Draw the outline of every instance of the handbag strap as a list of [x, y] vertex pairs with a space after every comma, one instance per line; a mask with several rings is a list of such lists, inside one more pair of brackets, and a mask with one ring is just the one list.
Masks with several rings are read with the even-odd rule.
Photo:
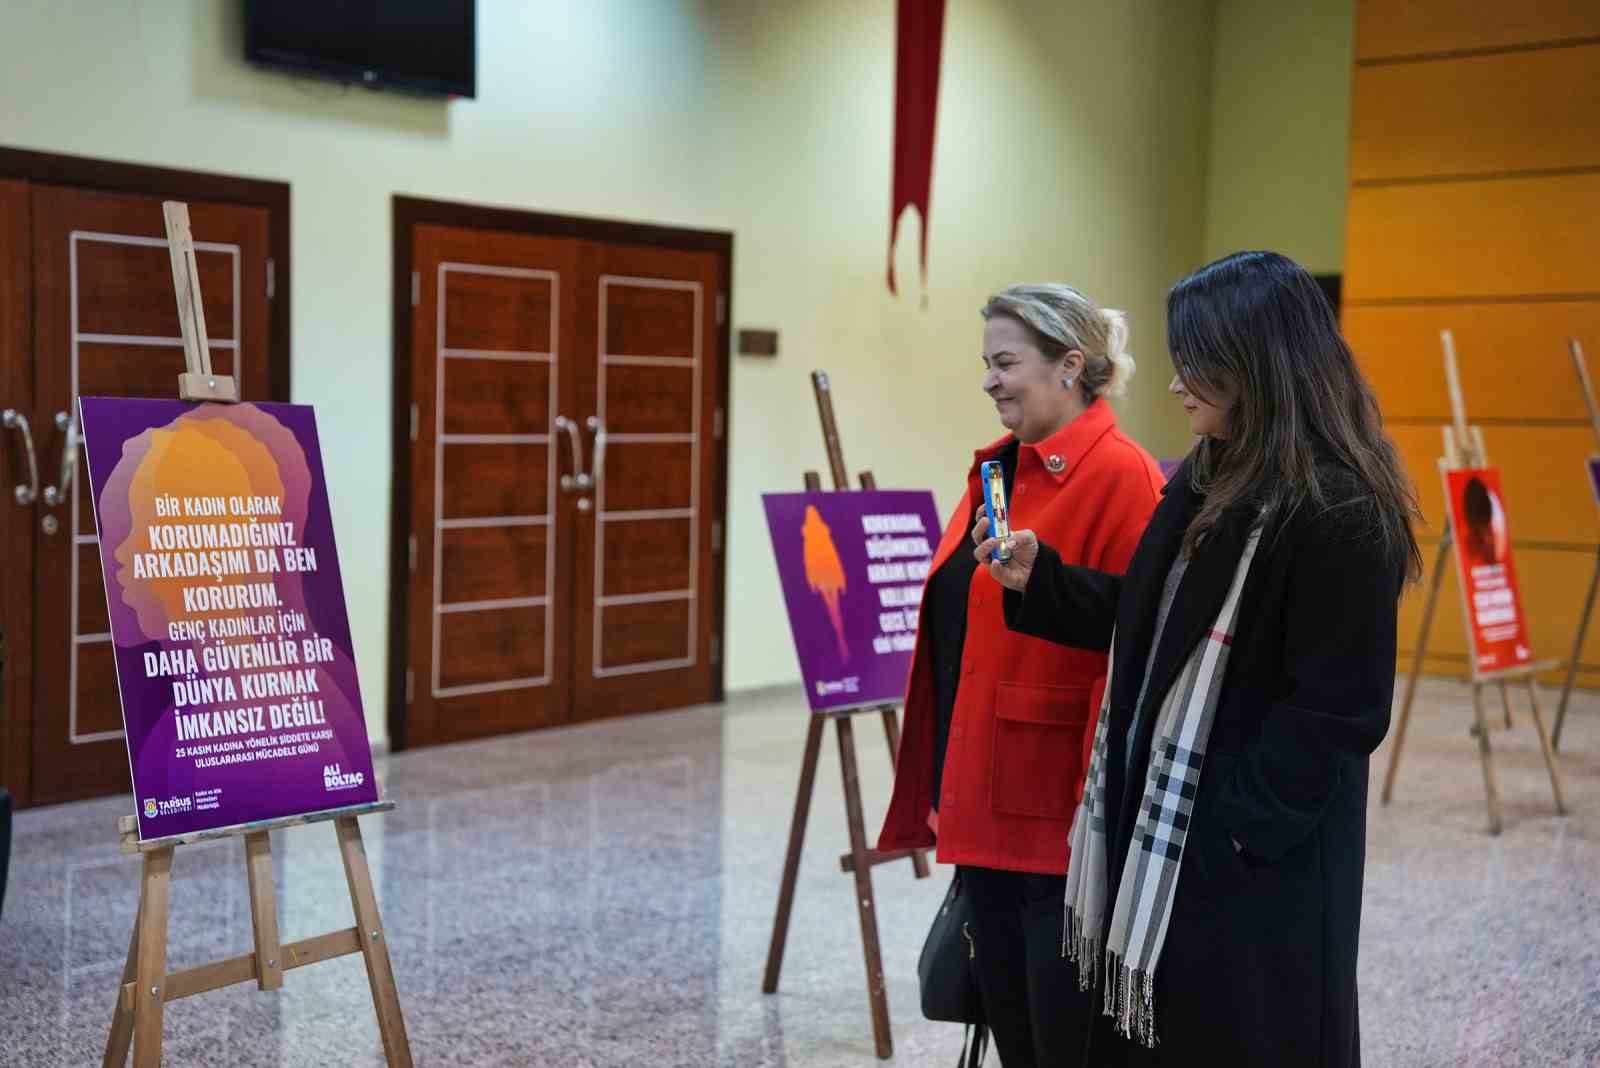
[[963, 1045], [957, 1064], [957, 1068], [980, 1068], [986, 1059], [989, 1037], [989, 1029], [986, 1024], [965, 1025]]

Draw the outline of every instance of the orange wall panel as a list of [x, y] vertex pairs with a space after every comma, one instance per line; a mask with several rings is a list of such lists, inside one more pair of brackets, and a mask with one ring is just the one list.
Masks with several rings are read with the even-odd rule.
[[[1597, 451], [1592, 431], [1588, 427], [1496, 426], [1482, 428], [1491, 466], [1499, 468], [1512, 537], [1517, 542], [1560, 543], [1578, 548], [1593, 548], [1600, 539], [1600, 517], [1587, 481], [1586, 458]], [[1403, 456], [1427, 524], [1418, 532], [1438, 537], [1444, 533], [1444, 494], [1436, 463], [1442, 452], [1442, 425], [1392, 425], [1387, 430]]]
[[[1600, 372], [1600, 0], [1356, 0], [1343, 327], [1374, 389], [1426, 513], [1429, 565], [1442, 532], [1441, 429], [1450, 415], [1438, 331], [1453, 330], [1469, 418], [1482, 426], [1490, 459], [1502, 472], [1531, 643], [1541, 658], [1567, 658], [1595, 561], [1600, 519], [1587, 484], [1584, 460], [1598, 450], [1565, 341], [1577, 335]], [[1447, 571], [1424, 670], [1461, 676], [1468, 669], [1454, 571]], [[1401, 604], [1401, 667], [1408, 668], [1425, 590], [1418, 586]], [[1600, 629], [1594, 626], [1580, 658], [1580, 684], [1600, 685]]]
[[1385, 418], [1450, 418], [1439, 331], [1448, 327], [1453, 333], [1469, 419], [1587, 420], [1588, 416], [1567, 345], [1568, 336], [1577, 336], [1585, 350], [1591, 376], [1600, 381], [1600, 300], [1517, 304], [1375, 305], [1344, 308], [1343, 329], [1367, 378], [1376, 390]]
[[1578, 38], [1600, 36], [1600, 5], [1591, 0], [1361, 0], [1357, 3], [1354, 52], [1357, 62], [1378, 58], [1503, 47]]
[[1351, 302], [1404, 299], [1600, 293], [1600, 173], [1475, 182], [1351, 188], [1349, 199], [1344, 300]]
[[1463, 57], [1438, 61], [1358, 67], [1353, 78], [1350, 156], [1351, 178], [1356, 181], [1432, 176], [1484, 174], [1600, 165], [1600, 44], [1586, 46]]

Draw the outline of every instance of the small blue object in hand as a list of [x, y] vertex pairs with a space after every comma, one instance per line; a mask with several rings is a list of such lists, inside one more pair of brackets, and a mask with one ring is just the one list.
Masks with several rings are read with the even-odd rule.
[[1003, 562], [1011, 560], [1011, 552], [1007, 542], [1011, 535], [1002, 466], [998, 461], [988, 461], [981, 464], [980, 475], [984, 488], [984, 504], [992, 537], [1000, 539], [1000, 543], [991, 553], [991, 560]]

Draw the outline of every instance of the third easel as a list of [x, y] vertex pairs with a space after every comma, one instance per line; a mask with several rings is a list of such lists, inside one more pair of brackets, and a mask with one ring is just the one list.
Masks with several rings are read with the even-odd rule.
[[[1457, 530], [1452, 507], [1447, 498], [1446, 525], [1428, 587], [1421, 625], [1405, 690], [1382, 794], [1385, 805], [1391, 800], [1417, 685], [1424, 663], [1433, 615], [1447, 560], [1454, 553], [1458, 560], [1458, 577], [1474, 707], [1473, 733], [1477, 740], [1484, 783], [1490, 834], [1499, 834], [1503, 826], [1484, 701], [1484, 688], [1492, 683], [1499, 686], [1507, 729], [1511, 726], [1511, 707], [1506, 685], [1517, 680], [1526, 683], [1531, 713], [1548, 771], [1557, 812], [1565, 814], [1562, 784], [1552, 745], [1543, 721], [1535, 675], [1558, 665], [1558, 660], [1533, 661], [1524, 655], [1516, 665], [1484, 671], [1479, 654], [1480, 627], [1475, 624], [1475, 606], [1468, 588], [1469, 567], [1465, 566], [1464, 532]], [[1488, 467], [1488, 458], [1480, 428], [1468, 425], [1451, 331], [1440, 331], [1453, 423], [1443, 428], [1444, 455], [1438, 463], [1448, 491], [1450, 472]], [[1514, 606], [1517, 590], [1508, 590]]]
[[[1597, 547], [1595, 566], [1587, 591], [1553, 725], [1551, 744], [1553, 749], [1558, 751], [1570, 698], [1574, 687], [1584, 644], [1596, 601], [1597, 589], [1600, 589], [1600, 547]], [[1600, 409], [1597, 405], [1581, 344], [1575, 336], [1568, 339], [1569, 350], [1590, 417], [1597, 444], [1600, 451]], [[1587, 465], [1591, 487], [1600, 501], [1600, 455], [1590, 457]]]

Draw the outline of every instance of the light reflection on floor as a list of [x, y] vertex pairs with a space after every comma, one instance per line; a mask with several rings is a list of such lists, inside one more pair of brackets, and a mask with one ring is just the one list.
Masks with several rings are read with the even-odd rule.
[[[846, 845], [835, 740], [825, 742], [781, 994], [765, 998], [759, 990], [805, 729], [802, 694], [789, 690], [745, 695], [727, 705], [411, 753], [379, 761], [397, 811], [364, 824], [417, 1065], [869, 1066], [874, 1062], [852, 885], [836, 861]], [[1506, 833], [1488, 838], [1466, 688], [1425, 683], [1394, 806], [1372, 808], [1361, 969], [1364, 1062], [1370, 1065], [1594, 1065], [1600, 1056], [1600, 697], [1575, 698], [1562, 750], [1571, 815], [1557, 820], [1530, 724], [1495, 733]], [[48, 1067], [98, 1063], [136, 904], [137, 862], [116, 851], [114, 827], [126, 797], [19, 813], [10, 887], [0, 928], [0, 1064]], [[289, 972], [279, 993], [238, 986], [169, 1005], [166, 1064], [236, 1065], [383, 1064], [363, 967], [354, 957]], [[920, 883], [904, 863], [874, 873], [899, 1064], [952, 1063], [961, 1034], [918, 1016], [914, 960], [943, 889], [945, 868]], [[169, 959], [174, 969], [245, 951], [250, 934], [241, 845], [227, 842], [180, 848], [175, 868]], [[274, 844], [285, 941], [349, 925], [349, 902], [331, 826], [277, 833]], [[882, 731], [866, 718], [856, 728], [867, 818], [875, 825], [888, 796], [889, 771]], [[1388, 747], [1373, 761], [1374, 800]]]

